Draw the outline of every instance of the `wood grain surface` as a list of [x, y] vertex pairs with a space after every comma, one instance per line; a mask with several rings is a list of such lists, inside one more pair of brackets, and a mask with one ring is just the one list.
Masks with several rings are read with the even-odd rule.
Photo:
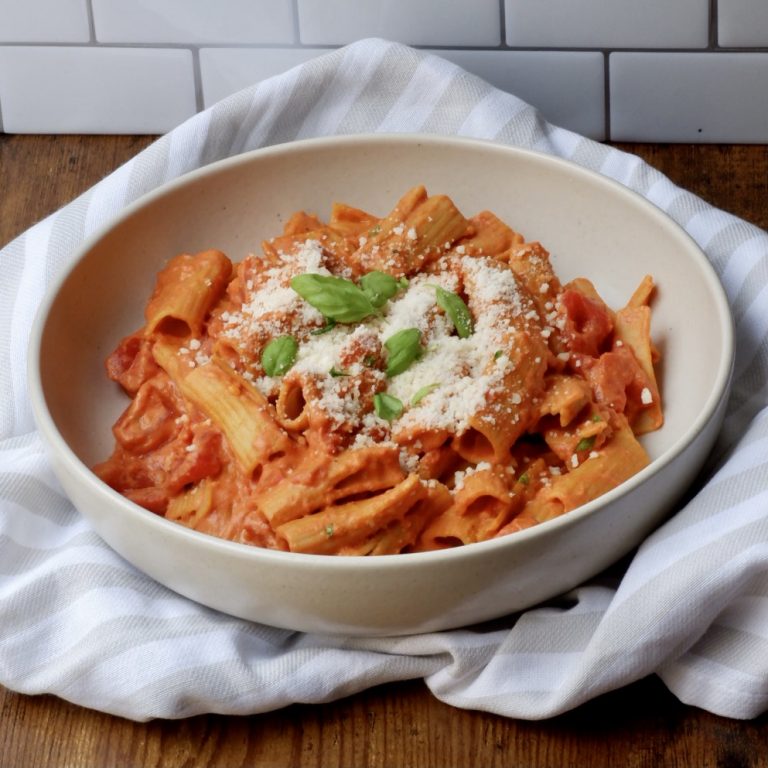
[[[530, 768], [605, 768], [610, 765], [631, 768], [752, 768], [768, 766], [768, 714], [747, 722], [726, 719], [682, 704], [654, 677], [605, 695], [573, 711], [541, 722], [516, 721], [485, 713], [453, 709], [434, 698], [420, 680], [386, 685], [326, 705], [297, 705], [279, 711], [244, 717], [209, 715], [178, 721], [134, 722], [90, 711], [50, 696], [25, 696], [0, 688], [0, 768], [165, 768], [270, 766], [378, 768], [382, 767], [523, 766]], [[152, 137], [94, 136], [0, 136], [0, 246], [72, 199], [151, 143]], [[711, 203], [768, 229], [768, 146], [658, 145], [615, 145], [640, 156], [673, 180]]]

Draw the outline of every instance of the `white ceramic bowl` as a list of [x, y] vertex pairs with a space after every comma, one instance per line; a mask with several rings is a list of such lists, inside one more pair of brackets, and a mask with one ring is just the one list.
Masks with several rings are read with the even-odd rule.
[[[154, 579], [188, 597], [229, 614], [289, 629], [362, 635], [419, 633], [470, 624], [520, 610], [568, 590], [625, 555], [667, 516], [704, 462], [720, 425], [729, 386], [733, 354], [732, 323], [724, 293], [707, 260], [688, 236], [652, 204], [616, 183], [560, 159], [485, 142], [432, 137], [378, 135], [302, 141], [252, 152], [205, 167], [145, 196], [82, 246], [71, 268], [54, 285], [40, 312], [32, 337], [29, 375], [33, 409], [59, 479], [76, 506], [111, 547]], [[138, 507], [103, 484], [87, 467], [111, 453], [111, 427], [127, 400], [104, 374], [103, 361], [121, 337], [141, 326], [143, 307], [161, 263], [178, 252], [217, 247], [237, 261], [281, 229], [283, 219], [299, 208], [327, 214], [333, 201], [344, 201], [383, 215], [407, 188], [423, 182], [431, 193], [448, 193], [466, 215], [490, 208], [531, 240], [539, 240], [552, 252], [555, 269], [564, 280], [588, 275], [611, 305], [622, 306], [645, 273], [652, 274], [660, 287], [653, 308], [653, 335], [663, 354], [661, 384], [666, 410], [665, 427], [643, 440], [653, 464], [612, 492], [558, 519], [500, 539], [444, 551], [366, 558], [316, 556], [264, 550], [221, 540], [185, 528]]]

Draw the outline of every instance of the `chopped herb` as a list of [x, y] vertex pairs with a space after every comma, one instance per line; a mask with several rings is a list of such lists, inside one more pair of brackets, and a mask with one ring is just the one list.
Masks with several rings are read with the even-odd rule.
[[412, 396], [411, 401], [411, 405], [417, 405], [422, 399], [436, 388], [441, 385], [438, 383], [433, 383], [422, 387]]
[[326, 317], [326, 324], [321, 327], [313, 329], [310, 334], [315, 336], [322, 335], [332, 330], [337, 324], [335, 320]]
[[436, 299], [438, 306], [444, 310], [451, 320], [456, 328], [459, 337], [466, 338], [470, 336], [474, 330], [472, 317], [466, 304], [460, 296], [439, 286], [436, 286]]
[[345, 323], [352, 323], [359, 322], [375, 312], [375, 307], [362, 289], [349, 280], [340, 277], [321, 275], [312, 273], [299, 275], [292, 278], [291, 286], [298, 294], [327, 318], [336, 322]]
[[598, 413], [594, 413], [591, 418], [592, 423], [593, 422], [598, 422], [602, 421], [602, 416]]
[[498, 360], [504, 353], [503, 350], [497, 350], [494, 354], [494, 360]]
[[594, 445], [595, 441], [595, 436], [584, 437], [580, 440], [576, 446], [576, 451], [582, 451], [591, 450]]
[[330, 523], [326, 525], [324, 530], [327, 537], [330, 538], [334, 535], [334, 527], [333, 523]]
[[339, 377], [348, 376], [349, 374], [348, 372], [337, 369], [335, 366], [330, 369], [329, 374], [333, 377]]
[[421, 334], [417, 328], [407, 328], [396, 333], [383, 342], [388, 354], [386, 374], [391, 377], [404, 372], [416, 360], [420, 357], [423, 352], [420, 340]]
[[274, 339], [267, 344], [262, 353], [261, 358], [261, 363], [265, 373], [269, 376], [281, 376], [291, 368], [295, 361], [298, 350], [298, 344], [295, 338], [289, 335], [285, 335]]
[[367, 354], [363, 359], [364, 365], [368, 367], [372, 367], [376, 365], [377, 361], [377, 357], [372, 354]]
[[380, 308], [403, 287], [397, 279], [386, 273], [377, 270], [365, 274], [360, 280], [360, 285], [363, 291], [374, 307]]
[[519, 476], [518, 481], [520, 483], [524, 485], [528, 485], [530, 482], [530, 478], [527, 472], [525, 472]]
[[377, 416], [390, 422], [401, 415], [403, 411], [403, 404], [398, 398], [382, 392], [374, 395], [374, 409]]
[[373, 236], [379, 234], [381, 231], [381, 226], [379, 223], [369, 230], [368, 234], [369, 236]]

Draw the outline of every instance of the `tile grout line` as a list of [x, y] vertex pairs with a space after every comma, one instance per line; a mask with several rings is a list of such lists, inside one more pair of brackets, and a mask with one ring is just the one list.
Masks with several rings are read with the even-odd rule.
[[604, 122], [605, 142], [611, 142], [611, 111], [610, 88], [610, 51], [606, 50], [603, 54], [604, 76], [603, 80], [604, 84]]
[[[112, 48], [155, 49], [189, 49], [193, 46], [226, 50], [298, 50], [315, 49], [330, 52], [351, 43], [330, 44], [261, 43], [186, 42], [110, 42], [88, 41], [81, 42], [59, 41], [54, 42], [26, 41], [0, 41], [0, 48], [44, 48], [89, 49], [100, 50]], [[632, 53], [655, 54], [680, 53], [693, 55], [700, 54], [715, 54], [720, 52], [768, 54], [768, 46], [721, 46], [694, 48], [673, 46], [661, 48], [634, 47], [568, 46], [551, 47], [539, 46], [520, 46], [508, 47], [414, 44], [404, 43], [410, 47], [419, 50], [469, 52], [509, 53], [522, 52], [562, 53]]]
[[92, 4], [93, 0], [86, 0], [86, 12], [89, 30], [89, 41], [92, 45], [96, 43], [95, 21], [93, 9]]
[[200, 46], [189, 48], [192, 58], [193, 81], [195, 93], [196, 113], [203, 111], [204, 107], [204, 99], [202, 77], [202, 73], [200, 61]]
[[[128, 48], [142, 50], [189, 49], [194, 46], [222, 50], [247, 50], [251, 51], [290, 50], [305, 50], [310, 49], [329, 52], [348, 45], [347, 43], [331, 44], [251, 43], [191, 42], [111, 42], [88, 41], [80, 42], [58, 41], [54, 42], [24, 41], [0, 41], [0, 48], [51, 48], [103, 50]], [[675, 53], [695, 55], [712, 55], [723, 52], [739, 54], [755, 53], [760, 54], [768, 54], [768, 46], [722, 46], [718, 45], [696, 48], [668, 47], [664, 48], [620, 47], [607, 48], [598, 46], [578, 47], [570, 46], [552, 47], [532, 46], [498, 47], [424, 44], [404, 44], [417, 50], [469, 52], [507, 53], [526, 52], [557, 53], [640, 53], [649, 55]]]
[[291, 0], [291, 4], [293, 13], [293, 22], [294, 44], [298, 46], [302, 46], [300, 32], [299, 11], [298, 0]]

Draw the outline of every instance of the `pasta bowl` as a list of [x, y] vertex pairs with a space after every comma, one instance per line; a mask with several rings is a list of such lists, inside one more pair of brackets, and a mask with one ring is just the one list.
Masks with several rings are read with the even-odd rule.
[[[39, 312], [31, 339], [29, 376], [32, 407], [58, 477], [76, 507], [114, 550], [161, 584], [207, 606], [238, 617], [292, 630], [353, 635], [399, 635], [441, 630], [490, 620], [558, 596], [622, 558], [671, 513], [706, 461], [722, 421], [733, 365], [732, 322], [724, 292], [704, 254], [672, 220], [644, 199], [615, 182], [566, 161], [525, 150], [475, 140], [403, 135], [338, 137], [295, 142], [246, 153], [200, 169], [144, 196], [82, 245], [71, 266], [52, 287]], [[449, 196], [468, 213], [491, 209], [531, 241], [543, 242], [562, 281], [587, 276], [610, 306], [621, 306], [648, 273], [658, 286], [653, 302], [651, 335], [662, 357], [657, 376], [664, 403], [664, 426], [640, 438], [651, 462], [617, 487], [565, 514], [507, 535], [461, 546], [399, 554], [347, 557], [268, 549], [208, 535], [157, 515], [110, 488], [90, 469], [113, 451], [112, 426], [126, 406], [126, 395], [104, 375], [104, 360], [120, 341], [145, 323], [144, 308], [158, 273], [173, 255], [218, 249], [238, 262], [279, 229], [294, 210], [326, 213], [334, 201], [346, 201], [383, 216], [403, 191], [420, 184]]]

